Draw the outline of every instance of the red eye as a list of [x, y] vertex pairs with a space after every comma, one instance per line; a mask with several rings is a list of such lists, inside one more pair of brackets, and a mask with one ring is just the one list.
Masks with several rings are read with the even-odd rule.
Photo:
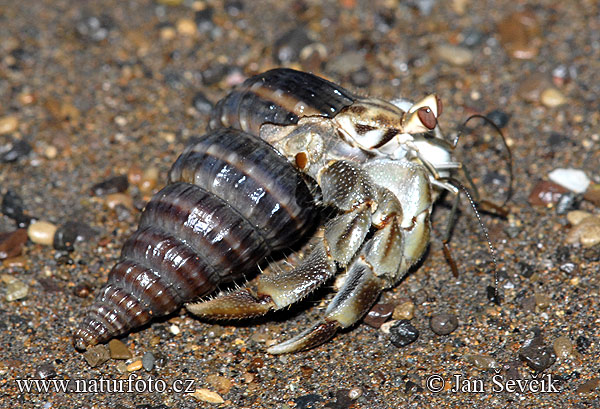
[[443, 107], [441, 99], [436, 95], [435, 98], [436, 98], [437, 110], [437, 117], [440, 117], [443, 111]]
[[420, 120], [424, 126], [431, 130], [433, 130], [437, 124], [437, 120], [431, 109], [428, 107], [422, 107], [417, 110], [417, 114]]

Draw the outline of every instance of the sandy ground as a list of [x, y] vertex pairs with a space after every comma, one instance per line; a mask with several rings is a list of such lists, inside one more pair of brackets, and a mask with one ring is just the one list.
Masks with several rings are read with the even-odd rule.
[[[529, 198], [534, 186], [556, 168], [580, 168], [596, 183], [600, 182], [599, 117], [600, 30], [597, 1], [412, 1], [187, 1], [44, 1], [0, 2], [0, 131], [2, 154], [12, 146], [29, 146], [32, 151], [0, 162], [0, 195], [10, 190], [22, 197], [27, 214], [60, 225], [69, 220], [83, 222], [98, 232], [69, 253], [28, 241], [21, 256], [3, 261], [0, 312], [0, 407], [65, 408], [168, 408], [217, 407], [238, 408], [555, 407], [592, 407], [598, 404], [599, 355], [598, 300], [600, 259], [597, 246], [589, 250], [565, 242], [571, 227], [555, 206], [533, 206]], [[93, 297], [102, 284], [125, 239], [135, 228], [140, 211], [126, 209], [128, 197], [138, 207], [165, 182], [167, 170], [190, 137], [204, 132], [207, 122], [207, 101], [215, 102], [246, 77], [281, 64], [318, 73], [362, 94], [392, 99], [400, 96], [415, 99], [435, 91], [445, 103], [440, 125], [450, 134], [471, 114], [496, 112], [494, 118], [509, 117], [504, 129], [514, 157], [515, 188], [507, 219], [483, 215], [497, 252], [503, 304], [489, 303], [485, 288], [493, 283], [489, 252], [467, 202], [463, 201], [451, 244], [461, 274], [455, 279], [442, 253], [440, 240], [449, 211], [449, 201], [435, 205], [433, 238], [426, 258], [398, 287], [383, 294], [381, 302], [397, 305], [410, 300], [416, 307], [412, 324], [421, 332], [418, 340], [403, 348], [393, 346], [387, 333], [362, 323], [313, 350], [284, 356], [268, 356], [265, 345], [304, 328], [324, 310], [327, 290], [296, 307], [256, 321], [222, 325], [199, 321], [183, 311], [122, 339], [134, 357], [127, 361], [111, 359], [93, 369], [71, 345], [70, 334]], [[457, 153], [469, 167], [484, 196], [500, 203], [507, 183], [503, 145], [491, 128], [480, 126], [462, 141]], [[77, 393], [20, 391], [17, 380], [48, 379], [60, 380], [143, 379], [138, 388], [149, 387], [149, 377], [170, 389], [162, 393]], [[108, 209], [105, 197], [91, 197], [90, 186], [115, 175], [134, 175], [148, 169], [159, 174], [145, 187], [131, 186], [125, 196], [125, 208]], [[537, 373], [518, 355], [537, 332], [542, 335], [541, 352], [559, 351], [556, 362]], [[429, 317], [443, 312], [458, 316], [459, 327], [449, 335], [438, 336], [429, 328]], [[512, 375], [538, 384], [538, 391], [497, 391]], [[11, 277], [28, 286], [26, 297], [7, 301]], [[157, 362], [150, 371], [125, 367], [150, 352]], [[191, 386], [192, 391], [205, 388], [223, 403], [206, 403], [202, 393], [175, 392], [173, 386]], [[0, 215], [0, 232], [15, 230], [14, 220]], [[599, 212], [590, 201], [583, 200], [574, 207]], [[453, 390], [454, 380], [461, 380], [460, 391]], [[431, 391], [444, 382], [447, 386], [440, 392]]]

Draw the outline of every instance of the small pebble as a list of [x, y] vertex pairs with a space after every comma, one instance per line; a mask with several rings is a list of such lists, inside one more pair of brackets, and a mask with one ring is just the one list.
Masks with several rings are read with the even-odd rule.
[[54, 146], [50, 145], [45, 148], [43, 153], [46, 158], [51, 159], [55, 159], [58, 154], [58, 149]]
[[54, 235], [57, 230], [57, 226], [49, 222], [43, 221], [37, 221], [29, 225], [27, 232], [29, 239], [33, 242], [38, 244], [49, 245], [53, 245]]
[[132, 354], [127, 347], [122, 341], [115, 339], [111, 339], [108, 344], [111, 359], [126, 360], [132, 358]]
[[596, 378], [594, 378], [584, 383], [577, 388], [576, 393], [580, 393], [581, 394], [585, 393], [589, 393], [593, 391], [597, 388], [600, 383], [600, 379]]
[[43, 363], [36, 368], [36, 377], [39, 379], [49, 379], [54, 377], [57, 375], [56, 370], [52, 363]]
[[576, 193], [584, 193], [590, 184], [590, 180], [582, 170], [570, 168], [557, 168], [548, 174], [549, 179], [553, 182], [567, 189]]
[[417, 340], [419, 336], [419, 331], [412, 325], [410, 321], [406, 320], [398, 320], [394, 325], [389, 328], [390, 338], [393, 345], [397, 347], [403, 347], [408, 345]]
[[78, 297], [80, 298], [84, 298], [88, 297], [92, 293], [92, 289], [91, 288], [88, 284], [84, 283], [80, 283], [75, 286], [73, 290], [73, 294]]
[[541, 30], [538, 20], [534, 13], [526, 10], [526, 11], [512, 13], [504, 18], [498, 25], [497, 29], [500, 37], [500, 42], [508, 53], [514, 58], [523, 59], [531, 59], [538, 55], [541, 42], [540, 34]]
[[395, 320], [411, 320], [414, 316], [415, 306], [412, 301], [406, 301], [396, 306], [391, 317]]
[[580, 210], [575, 210], [568, 212], [566, 216], [568, 221], [571, 225], [575, 226], [581, 223], [583, 220], [594, 216], [592, 213], [586, 211]]
[[206, 115], [210, 114], [213, 108], [212, 102], [201, 92], [197, 92], [194, 96], [192, 102], [193, 107], [200, 113]]
[[105, 345], [97, 345], [88, 348], [83, 354], [85, 359], [91, 367], [96, 367], [102, 364], [110, 359], [110, 354], [108, 350]]
[[594, 204], [596, 207], [600, 207], [600, 184], [590, 184], [584, 194], [584, 199]]
[[175, 23], [175, 27], [178, 33], [183, 36], [187, 36], [191, 37], [196, 35], [198, 31], [198, 28], [194, 20], [185, 18], [181, 18]]
[[524, 79], [519, 85], [517, 92], [520, 98], [527, 102], [533, 103], [537, 103], [540, 99], [541, 93], [546, 86], [547, 85], [542, 77], [538, 75], [539, 76], [529, 76]]
[[105, 196], [105, 202], [106, 206], [110, 209], [116, 209], [119, 205], [127, 209], [133, 209], [134, 207], [133, 198], [127, 194], [121, 193], [112, 193]]
[[577, 351], [582, 354], [586, 353], [588, 348], [591, 346], [591, 341], [586, 337], [582, 335], [576, 339]]
[[224, 403], [224, 399], [217, 393], [204, 388], [199, 388], [191, 395], [195, 398], [200, 401], [217, 404]]
[[24, 203], [21, 197], [11, 190], [7, 190], [2, 199], [1, 210], [3, 214], [12, 219], [17, 219], [23, 215], [24, 211]]
[[215, 26], [213, 19], [215, 9], [211, 6], [207, 6], [199, 10], [195, 11], [194, 20], [197, 27], [200, 32], [208, 32], [212, 30]]
[[442, 313], [435, 315], [430, 318], [430, 327], [435, 334], [442, 335], [447, 335], [453, 332], [458, 326], [458, 321], [457, 317], [453, 314]]
[[498, 362], [493, 358], [489, 356], [483, 355], [473, 355], [469, 354], [464, 357], [465, 361], [471, 364], [480, 369], [495, 369], [499, 367]]
[[552, 299], [546, 295], [538, 293], [537, 292], [534, 296], [534, 300], [537, 308], [542, 311], [546, 309], [551, 305], [552, 301]]
[[143, 355], [142, 360], [142, 364], [145, 370], [149, 372], [154, 368], [155, 363], [155, 359], [154, 355], [150, 352], [147, 352]]
[[355, 400], [359, 398], [363, 395], [363, 389], [359, 387], [354, 387], [348, 392], [348, 396], [351, 400]]
[[180, 334], [181, 330], [180, 329], [177, 325], [173, 324], [169, 327], [169, 331], [174, 335], [176, 335]]
[[553, 349], [557, 357], [563, 359], [567, 358], [573, 355], [574, 349], [573, 344], [568, 337], [562, 336], [556, 339], [553, 344]]
[[588, 248], [596, 245], [600, 243], [600, 216], [593, 215], [582, 219], [569, 231], [566, 238], [566, 242], [569, 244], [574, 244], [578, 242], [584, 247]]
[[485, 115], [485, 116], [490, 120], [499, 128], [504, 128], [508, 123], [510, 119], [510, 115], [500, 110], [494, 110]]
[[576, 194], [573, 192], [568, 192], [560, 197], [559, 201], [556, 205], [556, 212], [559, 216], [567, 213], [567, 212], [576, 208], [580, 205], [581, 199], [581, 195]]
[[530, 193], [528, 199], [529, 203], [533, 206], [548, 206], [556, 204], [560, 199], [562, 195], [569, 191], [565, 188], [555, 183], [546, 181], [539, 181], [534, 187]]
[[21, 254], [23, 247], [27, 241], [28, 236], [26, 229], [18, 229], [11, 232], [4, 233], [0, 233], [0, 260], [15, 257]]
[[219, 375], [211, 374], [206, 377], [206, 382], [212, 387], [220, 394], [224, 395], [228, 393], [232, 386], [232, 381], [227, 378]]
[[28, 294], [29, 286], [18, 279], [10, 275], [6, 274], [2, 274], [0, 277], [6, 285], [6, 292], [5, 297], [8, 302], [17, 300], [25, 298]]
[[464, 66], [468, 65], [472, 63], [474, 57], [472, 51], [464, 47], [446, 44], [435, 46], [435, 54], [443, 61], [455, 66]]
[[556, 360], [556, 356], [552, 348], [543, 344], [541, 336], [536, 336], [519, 351], [519, 357], [532, 369], [536, 371], [541, 372], [553, 365]]
[[547, 88], [542, 91], [540, 95], [540, 102], [545, 106], [551, 108], [557, 107], [566, 103], [568, 101], [565, 97], [560, 91], [555, 88]]
[[143, 194], [147, 194], [152, 193], [153, 189], [156, 187], [159, 176], [159, 172], [158, 168], [154, 167], [150, 167], [143, 171], [139, 186], [140, 190]]
[[302, 49], [313, 42], [309, 37], [305, 27], [297, 27], [285, 33], [275, 41], [273, 48], [273, 56], [279, 64], [286, 64], [298, 60]]
[[67, 221], [56, 230], [53, 241], [53, 246], [56, 250], [67, 251], [74, 251], [74, 243], [89, 240], [98, 235], [97, 231], [85, 223], [74, 221]]
[[142, 360], [137, 360], [133, 362], [129, 364], [128, 363], [126, 370], [129, 372], [133, 372], [139, 370], [143, 367]]
[[9, 116], [5, 116], [1, 118], [0, 119], [0, 135], [12, 133], [17, 130], [19, 123], [18, 119], [16, 116], [10, 115]]
[[4, 141], [0, 141], [0, 163], [11, 163], [16, 162], [22, 158], [28, 155], [32, 150], [31, 145], [27, 142], [23, 140], [18, 140], [11, 139]]
[[365, 324], [375, 328], [379, 328], [383, 323], [389, 319], [392, 314], [393, 308], [392, 304], [376, 304], [368, 313], [363, 320]]
[[123, 175], [119, 175], [100, 182], [92, 186], [90, 190], [92, 195], [97, 196], [102, 196], [107, 195], [113, 193], [118, 193], [126, 191], [128, 189], [129, 185], [127, 176]]

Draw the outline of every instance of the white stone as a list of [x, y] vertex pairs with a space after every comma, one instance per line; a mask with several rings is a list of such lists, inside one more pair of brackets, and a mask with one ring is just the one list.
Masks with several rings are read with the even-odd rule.
[[590, 180], [582, 170], [570, 168], [557, 168], [548, 174], [549, 179], [553, 182], [558, 184], [576, 193], [584, 193], [587, 189], [590, 183]]

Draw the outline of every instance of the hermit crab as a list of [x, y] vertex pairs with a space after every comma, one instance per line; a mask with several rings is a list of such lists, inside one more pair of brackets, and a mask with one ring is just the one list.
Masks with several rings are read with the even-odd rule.
[[[353, 325], [372, 307], [382, 291], [394, 286], [423, 255], [430, 241], [430, 220], [433, 204], [440, 192], [466, 190], [450, 175], [462, 165], [451, 157], [454, 146], [444, 138], [436, 122], [443, 109], [440, 99], [432, 94], [416, 103], [401, 99], [392, 103], [373, 98], [362, 98], [318, 76], [289, 69], [275, 69], [248, 79], [216, 105], [210, 123], [211, 131], [192, 142], [172, 166], [168, 185], [151, 199], [142, 215], [139, 228], [123, 247], [121, 259], [109, 274], [109, 279], [74, 336], [74, 344], [79, 350], [125, 333], [150, 321], [154, 317], [171, 313], [184, 304], [189, 312], [205, 318], [236, 319], [261, 315], [290, 306], [329, 281], [337, 273], [343, 274], [343, 283], [318, 322], [301, 333], [268, 349], [273, 355], [312, 348], [331, 338], [338, 330]], [[196, 301], [215, 292], [219, 285], [230, 282], [256, 269], [257, 264], [272, 254], [307, 239], [309, 235], [316, 242], [294, 268], [259, 275], [246, 285], [203, 301]], [[320, 208], [334, 209], [322, 224], [316, 227]]]

